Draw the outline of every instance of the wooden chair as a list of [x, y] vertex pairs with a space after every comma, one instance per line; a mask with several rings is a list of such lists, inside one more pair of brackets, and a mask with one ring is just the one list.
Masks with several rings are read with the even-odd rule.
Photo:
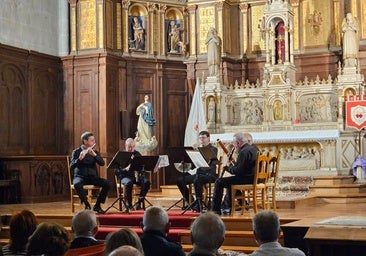
[[[71, 157], [67, 156], [67, 163], [68, 173], [70, 188], [70, 192], [71, 210], [73, 214], [75, 211], [75, 206], [80, 206], [81, 204], [79, 197], [76, 192], [73, 183], [73, 172], [70, 167], [70, 158]], [[92, 203], [93, 191], [97, 190], [99, 193], [101, 189], [101, 187], [92, 185], [84, 185], [83, 187], [87, 192], [87, 199], [90, 205], [92, 205]]]
[[70, 249], [66, 252], [65, 256], [104, 256], [105, 254], [105, 243], [104, 243], [96, 245], [85, 247], [80, 248]]
[[277, 206], [276, 205], [276, 188], [278, 179], [278, 175], [280, 158], [280, 154], [278, 153], [277, 155], [270, 157], [269, 156], [268, 167], [268, 179], [266, 183], [266, 208], [276, 210]]
[[[246, 208], [253, 207], [254, 213], [257, 213], [259, 204], [265, 209], [266, 189], [265, 185], [267, 181], [268, 177], [268, 157], [265, 155], [260, 155], [258, 152], [255, 166], [255, 170], [253, 184], [239, 185], [231, 185], [231, 195], [232, 199], [231, 214], [233, 216], [235, 212], [236, 200], [242, 200], [241, 211], [241, 215], [243, 215]], [[236, 195], [237, 190], [240, 192]]]

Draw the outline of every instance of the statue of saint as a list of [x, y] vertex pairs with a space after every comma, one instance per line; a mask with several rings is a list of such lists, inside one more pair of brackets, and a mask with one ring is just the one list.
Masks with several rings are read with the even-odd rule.
[[139, 105], [136, 110], [136, 114], [140, 116], [139, 117], [137, 127], [137, 140], [144, 142], [147, 142], [151, 140], [153, 136], [153, 128], [156, 123], [156, 121], [154, 118], [153, 113], [153, 109], [152, 105], [149, 101], [149, 96], [145, 94], [144, 101], [144, 102]]
[[210, 28], [208, 32], [207, 38], [205, 42], [207, 46], [207, 61], [209, 72], [209, 76], [218, 76], [219, 74], [220, 57], [220, 47], [221, 41], [219, 37], [217, 36], [217, 32], [215, 28]]
[[133, 19], [133, 23], [134, 41], [134, 48], [137, 50], [144, 50], [144, 30], [138, 17], [134, 17]]
[[344, 67], [356, 67], [357, 65], [357, 59], [359, 48], [359, 41], [358, 37], [359, 25], [357, 21], [352, 15], [351, 13], [347, 13], [342, 23], [343, 41], [343, 61]]
[[216, 109], [215, 102], [213, 97], [211, 97], [208, 104], [208, 122], [215, 122], [216, 116]]
[[177, 24], [176, 25], [176, 21], [172, 20], [170, 23], [169, 30], [168, 38], [169, 48], [171, 53], [177, 53], [180, 39], [180, 30]]

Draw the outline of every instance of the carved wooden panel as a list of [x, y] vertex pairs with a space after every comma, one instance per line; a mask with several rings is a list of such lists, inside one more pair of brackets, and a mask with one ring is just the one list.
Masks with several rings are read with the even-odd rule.
[[55, 154], [60, 150], [59, 137], [61, 129], [60, 125], [61, 121], [62, 107], [60, 103], [62, 98], [62, 85], [60, 77], [61, 71], [59, 58], [49, 56], [26, 50], [22, 50], [8, 46], [0, 45], [0, 133], [0, 140], [3, 144], [0, 148], [0, 154]]

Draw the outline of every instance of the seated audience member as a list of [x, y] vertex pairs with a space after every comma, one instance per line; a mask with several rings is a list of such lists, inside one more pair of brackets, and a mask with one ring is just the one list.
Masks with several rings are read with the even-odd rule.
[[30, 256], [36, 255], [53, 256], [63, 256], [69, 248], [70, 239], [68, 231], [62, 226], [56, 223], [50, 223], [44, 222], [39, 224], [33, 234], [29, 238], [27, 246], [27, 255]]
[[124, 245], [119, 247], [110, 253], [109, 256], [143, 256], [143, 255], [139, 250], [134, 247], [128, 245]]
[[223, 242], [225, 238], [225, 226], [223, 222], [220, 217], [216, 214], [212, 212], [206, 212], [195, 219], [190, 228], [191, 232], [191, 238], [193, 246], [192, 250], [189, 254], [189, 256], [208, 256], [217, 255], [219, 249]]
[[27, 210], [23, 210], [23, 211], [16, 213], [11, 217], [9, 226], [10, 232], [10, 236], [9, 243], [2, 248], [2, 255], [26, 255], [26, 246], [28, 241], [28, 237], [34, 232], [37, 226], [37, 220], [35, 216], [31, 211]]
[[105, 252], [107, 255], [117, 248], [122, 246], [125, 245], [129, 245], [139, 250], [142, 254], [144, 253], [142, 245], [139, 237], [136, 232], [130, 229], [126, 228], [125, 228], [112, 233], [109, 233], [106, 238], [106, 247]]
[[95, 239], [94, 237], [98, 230], [97, 217], [95, 213], [91, 210], [83, 210], [78, 212], [73, 216], [72, 221], [72, 230], [75, 235], [75, 239], [71, 242], [70, 249], [85, 247], [96, 245], [102, 243], [102, 242]]
[[162, 208], [157, 206], [153, 206], [146, 209], [144, 213], [142, 225], [143, 231], [143, 235], [141, 236], [141, 240], [145, 254], [145, 256], [184, 256], [185, 254], [180, 245], [174, 242], [168, 240], [167, 236], [170, 226], [167, 212]]
[[269, 210], [265, 210], [256, 214], [253, 218], [253, 230], [255, 239], [259, 246], [257, 250], [248, 255], [257, 256], [263, 256], [267, 255], [278, 256], [305, 256], [304, 252], [296, 248], [290, 248], [282, 247], [278, 240], [280, 233], [280, 222], [278, 216], [275, 212]]

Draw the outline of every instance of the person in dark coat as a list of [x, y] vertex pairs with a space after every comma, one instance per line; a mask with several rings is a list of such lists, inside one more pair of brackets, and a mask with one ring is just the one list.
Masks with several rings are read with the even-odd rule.
[[78, 212], [73, 216], [72, 221], [72, 230], [75, 235], [74, 239], [70, 245], [70, 249], [80, 248], [85, 247], [96, 245], [104, 242], [99, 241], [94, 237], [98, 230], [97, 218], [95, 213], [90, 210], [83, 210]]
[[162, 208], [157, 206], [153, 206], [146, 209], [144, 213], [142, 225], [143, 233], [141, 240], [145, 255], [146, 256], [186, 256], [181, 246], [177, 243], [170, 241], [167, 237], [169, 230], [170, 224], [167, 212]]

